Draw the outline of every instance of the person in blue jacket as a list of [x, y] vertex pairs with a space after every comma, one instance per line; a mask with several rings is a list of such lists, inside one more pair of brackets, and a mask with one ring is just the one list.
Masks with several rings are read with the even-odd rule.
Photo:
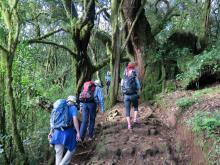
[[[81, 141], [79, 129], [79, 125], [77, 115], [77, 109], [75, 105], [74, 105], [76, 102], [76, 97], [74, 96], [70, 96], [67, 98], [68, 110], [68, 120], [70, 123], [72, 119], [73, 125], [70, 126], [65, 128], [51, 129], [49, 134], [48, 136], [48, 140], [49, 140], [51, 145], [53, 145], [55, 150], [56, 156], [56, 165], [66, 165], [70, 164], [73, 153], [74, 154], [76, 147], [77, 141]], [[68, 150], [67, 151], [64, 156], [64, 149]], [[74, 124], [75, 130], [73, 127]], [[58, 99], [57, 103], [59, 101]], [[53, 103], [56, 104], [56, 103], [57, 102]]]
[[105, 78], [106, 84], [106, 93], [108, 96], [109, 89], [111, 82], [111, 73], [109, 70], [106, 74]]
[[97, 106], [100, 107], [101, 111], [104, 113], [105, 111], [104, 100], [102, 92], [101, 84], [100, 80], [99, 80], [94, 81], [94, 82], [96, 86], [94, 94], [94, 101], [92, 102], [81, 102], [80, 105], [81, 110], [82, 114], [82, 121], [80, 129], [80, 136], [82, 140], [83, 141], [85, 137], [87, 130], [88, 125], [89, 123], [88, 134], [88, 141], [89, 141], [93, 140], [94, 136], [94, 131], [96, 115], [96, 110]]

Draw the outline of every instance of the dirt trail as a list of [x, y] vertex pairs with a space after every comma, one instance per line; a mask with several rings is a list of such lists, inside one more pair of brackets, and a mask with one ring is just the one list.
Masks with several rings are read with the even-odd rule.
[[[153, 108], [146, 104], [140, 105], [139, 110], [139, 123], [135, 125], [132, 131], [127, 130], [126, 122], [124, 117], [123, 104], [119, 103], [112, 109], [110, 113], [103, 115], [99, 113], [97, 117], [96, 130], [96, 139], [92, 142], [87, 142], [78, 145], [76, 153], [73, 158], [72, 164], [76, 165], [76, 164], [80, 165], [84, 164], [93, 165], [91, 164], [98, 165], [145, 165], [176, 165], [174, 164], [182, 165], [186, 165], [191, 164], [192, 160], [190, 153], [186, 148], [191, 144], [187, 144], [187, 140], [183, 143], [178, 142], [178, 138], [179, 136], [175, 133], [178, 133], [177, 129], [173, 127], [168, 127], [165, 121], [162, 116], [161, 111]], [[201, 162], [196, 162], [199, 164], [206, 164]], [[201, 156], [199, 156], [199, 159], [202, 160]], [[197, 155], [201, 155], [200, 153]]]

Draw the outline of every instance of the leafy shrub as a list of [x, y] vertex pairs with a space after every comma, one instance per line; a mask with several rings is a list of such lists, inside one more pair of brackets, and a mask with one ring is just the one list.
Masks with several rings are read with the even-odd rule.
[[194, 103], [198, 102], [198, 99], [197, 98], [193, 98], [189, 97], [191, 98], [182, 98], [177, 100], [176, 102], [176, 106], [182, 109], [186, 109], [193, 105]]
[[[203, 146], [207, 146], [208, 150], [208, 156], [210, 163], [210, 164], [214, 164], [218, 162], [218, 159], [220, 155], [220, 138], [219, 134], [220, 124], [220, 110], [217, 110], [213, 112], [196, 112], [192, 118], [188, 120], [188, 124], [193, 127], [192, 128], [193, 132], [194, 132], [197, 134], [203, 134], [205, 137]], [[211, 144], [209, 139], [212, 139]]]
[[183, 73], [177, 75], [177, 79], [180, 80], [181, 80], [181, 86], [185, 88], [192, 82], [197, 82], [202, 75], [202, 74], [208, 70], [211, 74], [216, 74], [214, 73], [220, 72], [220, 65], [219, 60], [220, 62], [220, 56], [219, 52], [220, 50], [220, 46], [216, 47], [214, 47], [209, 51], [204, 51], [203, 53], [193, 57], [193, 59], [187, 62], [186, 63], [185, 71], [183, 71]]

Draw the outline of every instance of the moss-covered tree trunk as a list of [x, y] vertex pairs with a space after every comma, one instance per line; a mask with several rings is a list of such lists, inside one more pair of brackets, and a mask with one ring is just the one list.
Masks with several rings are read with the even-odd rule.
[[109, 104], [111, 108], [112, 107], [116, 104], [118, 92], [119, 83], [120, 63], [120, 48], [121, 46], [120, 41], [121, 37], [120, 39], [119, 21], [119, 10], [120, 0], [112, 0], [111, 3], [111, 9], [112, 13], [111, 17], [112, 33], [112, 51], [110, 64], [112, 76], [112, 78], [110, 90], [110, 100]]
[[[1, 90], [0, 95], [0, 134], [5, 135], [6, 135], [6, 119], [5, 102], [5, 67], [3, 65], [3, 59], [0, 53], [0, 92]], [[1, 145], [2, 143], [4, 151], [3, 154], [5, 163], [8, 164], [10, 163], [6, 152], [6, 145], [5, 147], [6, 141], [3, 139], [0, 143]]]
[[0, 1], [0, 13], [4, 21], [3, 22], [2, 27], [3, 25], [6, 30], [7, 28], [7, 33], [2, 32], [2, 36], [3, 34], [6, 40], [3, 46], [1, 42], [0, 44], [0, 48], [3, 53], [2, 53], [4, 58], [6, 74], [5, 78], [6, 80], [5, 84], [6, 88], [7, 98], [8, 103], [10, 112], [10, 119], [12, 127], [12, 136], [19, 153], [21, 157], [20, 162], [20, 164], [29, 164], [28, 161], [28, 157], [25, 152], [23, 144], [18, 128], [17, 123], [16, 108], [14, 95], [13, 86], [13, 77], [12, 72], [13, 62], [17, 47], [20, 30], [21, 25], [19, 21], [20, 21], [17, 10], [19, 1], [17, 0], [15, 1]]
[[206, 0], [205, 5], [206, 9], [205, 7], [205, 14], [204, 23], [203, 27], [204, 25], [204, 31], [203, 40], [207, 46], [208, 42], [209, 44], [209, 36], [208, 36], [210, 31], [209, 30], [209, 20], [211, 8], [211, 0]]
[[26, 156], [22, 140], [18, 130], [17, 123], [16, 110], [15, 101], [12, 83], [13, 80], [12, 75], [12, 70], [14, 54], [10, 53], [9, 52], [6, 56], [6, 61], [5, 59], [6, 65], [6, 89], [8, 101], [10, 112], [10, 118], [12, 126], [12, 132], [13, 140], [14, 140], [20, 154], [21, 154], [22, 160], [21, 164], [29, 164], [28, 161], [27, 154]]
[[84, 8], [83, 13], [81, 18], [78, 18], [78, 14], [77, 14], [75, 9], [74, 2], [71, 0], [62, 0], [64, 8], [65, 8], [67, 17], [68, 17], [70, 25], [70, 29], [69, 31], [72, 37], [73, 42], [74, 44], [73, 48], [72, 48], [75, 53], [75, 59], [74, 64], [76, 68], [74, 71], [75, 71], [76, 81], [76, 94], [78, 95], [84, 82], [90, 80], [91, 80], [92, 75], [95, 71], [90, 59], [88, 56], [87, 51], [88, 46], [90, 39], [92, 29], [94, 25], [95, 15], [95, 0], [84, 0], [83, 6]]
[[[127, 35], [132, 30], [129, 42], [128, 45], [128, 50], [130, 54], [134, 55], [135, 61], [137, 62], [139, 71], [139, 75], [141, 79], [143, 79], [145, 71], [145, 66], [147, 62], [146, 58], [147, 60], [151, 56], [151, 52], [149, 52], [149, 50], [153, 44], [154, 40], [153, 36], [151, 32], [151, 28], [149, 23], [145, 16], [144, 5], [141, 0], [134, 0], [132, 1], [128, 0], [124, 0], [123, 7], [123, 15], [126, 21], [127, 21], [126, 26], [126, 31]], [[136, 20], [136, 22], [133, 28], [134, 29], [132, 29], [132, 25], [135, 20]]]
[[81, 89], [84, 82], [87, 81], [91, 80], [92, 76], [94, 72], [94, 69], [90, 61], [91, 60], [86, 58], [89, 58], [87, 54], [87, 52], [83, 52], [79, 57], [83, 57], [79, 59], [76, 61], [75, 67], [77, 68], [75, 68], [76, 74], [76, 83], [77, 81], [76, 89], [76, 93], [79, 94]]
[[[154, 55], [156, 48], [156, 42], [153, 35], [151, 31], [151, 27], [145, 15], [144, 7], [145, 3], [145, 0], [134, 0], [132, 1], [128, 0], [124, 0], [122, 9], [123, 11], [123, 15], [124, 19], [126, 22], [126, 30], [127, 36], [130, 32], [130, 37], [127, 45], [128, 51], [128, 52], [134, 56], [134, 59], [138, 66], [139, 74], [139, 78], [141, 79], [142, 83], [142, 97], [143, 95], [145, 100], [146, 99], [151, 98], [154, 93], [162, 91], [161, 76], [161, 63], [156, 62], [155, 64], [154, 59]], [[135, 22], [134, 26], [131, 25]]]

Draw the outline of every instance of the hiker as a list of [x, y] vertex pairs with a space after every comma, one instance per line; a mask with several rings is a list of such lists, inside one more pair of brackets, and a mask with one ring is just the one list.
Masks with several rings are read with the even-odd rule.
[[132, 103], [134, 107], [134, 111], [133, 124], [136, 124], [137, 122], [138, 104], [138, 98], [139, 98], [138, 94], [140, 90], [141, 86], [140, 87], [140, 82], [137, 77], [137, 74], [136, 65], [132, 63], [129, 63], [126, 68], [124, 73], [124, 77], [121, 81], [121, 89], [124, 96], [124, 101], [126, 118], [129, 130], [133, 128], [132, 127], [130, 117], [131, 103]]
[[94, 130], [96, 115], [96, 109], [98, 105], [103, 113], [105, 112], [104, 101], [102, 93], [101, 83], [100, 80], [96, 80], [95, 82], [89, 81], [84, 83], [82, 91], [80, 94], [80, 106], [82, 113], [82, 121], [80, 129], [80, 136], [83, 142], [87, 131], [88, 122], [89, 123], [88, 134], [88, 141], [89, 141], [93, 140], [94, 136]]
[[[48, 138], [50, 142], [50, 144], [54, 145], [55, 150], [56, 154], [56, 165], [66, 165], [70, 164], [73, 153], [74, 154], [77, 142], [77, 141], [81, 141], [79, 129], [79, 125], [77, 115], [77, 109], [75, 105], [76, 103], [76, 97], [74, 96], [70, 96], [66, 99], [68, 100], [62, 99], [60, 99], [56, 101], [53, 105], [53, 109], [51, 113], [50, 124], [51, 129]], [[67, 150], [64, 156], [63, 157], [64, 151], [65, 148]]]
[[108, 95], [109, 88], [111, 83], [111, 72], [109, 71], [108, 70], [105, 77], [106, 85], [106, 94]]

